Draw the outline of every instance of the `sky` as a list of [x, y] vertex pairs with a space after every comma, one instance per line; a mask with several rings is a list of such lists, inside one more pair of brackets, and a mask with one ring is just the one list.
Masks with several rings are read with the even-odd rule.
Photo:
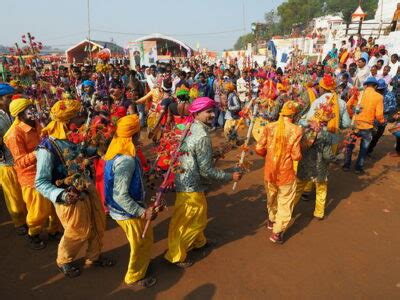
[[[244, 25], [247, 33], [251, 31], [251, 23], [255, 21], [263, 21], [265, 12], [277, 7], [284, 0], [141, 0], [90, 0], [90, 10], [91, 40], [113, 41], [122, 46], [126, 46], [129, 41], [133, 41], [141, 36], [153, 33], [160, 33], [171, 36], [182, 41], [195, 48], [199, 42], [200, 48], [217, 51], [232, 48], [238, 37], [244, 33]], [[22, 0], [16, 1], [6, 0], [2, 7], [2, 16], [0, 20], [0, 45], [11, 46], [16, 42], [20, 43], [22, 34], [29, 32], [45, 45], [66, 49], [88, 37], [88, 25], [87, 0]]]

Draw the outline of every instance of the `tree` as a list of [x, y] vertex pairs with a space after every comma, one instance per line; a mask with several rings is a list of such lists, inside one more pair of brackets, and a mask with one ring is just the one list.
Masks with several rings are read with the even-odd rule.
[[[342, 12], [345, 21], [350, 23], [352, 14], [358, 6], [357, 2], [353, 0], [327, 0], [327, 13]], [[361, 2], [361, 6], [365, 13], [367, 13], [367, 19], [374, 18], [375, 12], [377, 8], [378, 2], [377, 0], [364, 0]]]
[[[269, 40], [272, 36], [291, 33], [294, 23], [296, 26], [305, 27], [314, 18], [328, 14], [342, 13], [345, 21], [350, 23], [351, 19], [351, 15], [356, 9], [358, 5], [358, 1], [354, 0], [288, 0], [277, 7], [277, 9], [265, 13], [265, 24], [258, 27], [261, 28], [261, 32], [257, 31], [257, 38], [260, 39]], [[378, 4], [378, 0], [363, 0], [361, 6], [367, 15], [367, 19], [373, 18]], [[248, 42], [253, 42], [255, 39], [255, 35], [250, 33], [240, 37], [235, 44], [235, 49], [244, 49]]]
[[241, 35], [235, 44], [234, 47], [235, 50], [242, 50], [247, 48], [247, 44], [250, 43], [254, 43], [255, 38], [253, 34], [254, 33], [249, 33], [242, 36]]

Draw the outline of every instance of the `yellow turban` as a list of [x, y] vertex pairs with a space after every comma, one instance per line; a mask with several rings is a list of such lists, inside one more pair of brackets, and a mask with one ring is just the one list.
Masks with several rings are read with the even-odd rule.
[[286, 102], [285, 102], [282, 108], [281, 113], [282, 116], [292, 116], [296, 114], [298, 110], [298, 106], [296, 102], [292, 101], [288, 101]]
[[29, 99], [22, 98], [18, 98], [11, 101], [9, 108], [11, 116], [15, 118], [14, 121], [10, 127], [7, 131], [4, 136], [5, 141], [6, 140], [9, 134], [20, 122], [18, 115], [31, 105], [33, 105], [33, 101]]
[[42, 135], [46, 135], [58, 139], [67, 139], [67, 133], [68, 129], [66, 124], [69, 120], [73, 118], [80, 112], [82, 107], [81, 102], [74, 100], [60, 100], [53, 105], [50, 112], [50, 116], [52, 120], [46, 127], [42, 129]]
[[135, 147], [132, 141], [132, 136], [140, 131], [140, 126], [139, 117], [135, 114], [123, 117], [117, 121], [117, 128], [114, 136], [111, 142], [105, 155], [104, 160], [112, 160], [118, 154], [122, 155], [126, 155], [134, 157], [136, 154]]
[[19, 98], [12, 100], [9, 107], [10, 113], [13, 118], [17, 117], [19, 113], [23, 112], [26, 108], [34, 104], [32, 100], [23, 98]]
[[20, 86], [20, 81], [18, 80], [11, 80], [10, 82], [10, 86], [14, 87], [15, 88]]

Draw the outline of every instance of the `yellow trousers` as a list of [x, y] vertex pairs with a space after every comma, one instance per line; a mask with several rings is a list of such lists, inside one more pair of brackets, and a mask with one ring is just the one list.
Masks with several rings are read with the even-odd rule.
[[22, 191], [22, 196], [27, 208], [28, 214], [27, 212], [26, 222], [28, 226], [29, 230], [29, 235], [33, 235], [40, 234], [49, 220], [48, 232], [52, 235], [58, 231], [61, 231], [61, 226], [55, 211], [53, 204], [39, 193], [37, 191], [35, 188], [27, 187], [21, 187]]
[[153, 243], [153, 231], [151, 227], [147, 230], [146, 235], [143, 239], [141, 236], [145, 226], [146, 221], [141, 219], [129, 219], [127, 220], [118, 220], [117, 222], [121, 227], [125, 233], [129, 242], [130, 246], [130, 256], [127, 273], [124, 280], [126, 284], [131, 284], [140, 280], [144, 278], [151, 259], [151, 250]]
[[224, 130], [224, 135], [227, 139], [229, 137], [230, 131], [234, 129], [236, 127], [238, 120], [230, 119], [225, 121]]
[[185, 261], [187, 256], [187, 252], [194, 248], [202, 248], [206, 243], [206, 239], [204, 233], [207, 223], [207, 204], [205, 196], [203, 192], [177, 192], [176, 195], [175, 209], [169, 226], [168, 239], [168, 250], [164, 257], [172, 263], [176, 263]]
[[270, 221], [274, 222], [273, 229], [273, 233], [279, 233], [285, 231], [291, 219], [294, 203], [296, 192], [296, 181], [293, 181], [293, 183], [287, 185], [279, 186], [266, 182], [267, 202], [268, 217]]
[[0, 185], [2, 188], [7, 209], [13, 222], [15, 227], [20, 227], [26, 223], [26, 217], [27, 213], [25, 204], [22, 197], [21, 187], [19, 185], [16, 172], [13, 166], [0, 166]]
[[76, 204], [70, 205], [56, 204], [55, 209], [58, 216], [64, 229], [64, 234], [60, 242], [58, 247], [57, 264], [60, 266], [72, 262], [76, 257], [87, 240], [88, 246], [86, 252], [86, 263], [90, 264], [98, 259], [100, 255], [102, 246], [102, 239], [104, 235], [105, 227], [105, 214], [100, 200], [94, 188], [91, 188], [88, 195], [86, 194], [82, 194], [81, 199]]
[[312, 192], [312, 191], [314, 187], [314, 182], [312, 181], [308, 181], [305, 187], [303, 192], [305, 193], [309, 193]]
[[[327, 195], [328, 183], [327, 181], [323, 182], [315, 182], [316, 194], [316, 201], [314, 213], [314, 216], [320, 218], [324, 217], [324, 213], [326, 200]], [[295, 204], [297, 204], [306, 188], [309, 183], [309, 181], [305, 181], [297, 180], [297, 184], [295, 200]]]

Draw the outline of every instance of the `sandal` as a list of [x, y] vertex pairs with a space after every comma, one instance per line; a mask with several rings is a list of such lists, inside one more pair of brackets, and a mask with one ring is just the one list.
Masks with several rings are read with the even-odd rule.
[[78, 277], [81, 273], [81, 271], [77, 268], [73, 266], [70, 264], [65, 264], [61, 266], [57, 266], [58, 270], [62, 273], [63, 273], [65, 277], [71, 278]]
[[59, 242], [63, 236], [63, 232], [58, 232], [51, 234], [49, 232], [48, 236], [48, 240], [51, 241]]
[[31, 249], [36, 250], [40, 250], [44, 249], [47, 245], [40, 237], [39, 235], [35, 235], [31, 236], [29, 234], [30, 247]]
[[111, 267], [115, 265], [116, 263], [116, 261], [112, 258], [101, 257], [97, 260], [89, 263], [87, 265], [91, 266], [104, 267]]
[[187, 268], [191, 267], [194, 263], [194, 262], [188, 259], [183, 262], [181, 262], [175, 263], [176, 266], [180, 268]]
[[28, 227], [25, 223], [24, 225], [17, 227], [15, 229], [17, 235], [22, 236], [26, 235], [28, 232]]
[[145, 278], [136, 282], [137, 284], [138, 285], [145, 288], [149, 288], [156, 284], [157, 283], [157, 279], [155, 277], [149, 276]]

